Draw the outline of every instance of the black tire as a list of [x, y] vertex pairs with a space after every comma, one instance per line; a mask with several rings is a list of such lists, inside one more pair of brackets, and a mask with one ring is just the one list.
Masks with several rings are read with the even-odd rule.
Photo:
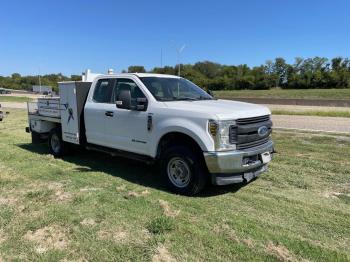
[[49, 147], [49, 152], [56, 157], [60, 157], [65, 155], [67, 152], [68, 147], [67, 143], [62, 140], [62, 136], [61, 129], [59, 128], [56, 128], [52, 129], [49, 135], [48, 143]]
[[[208, 174], [204, 164], [203, 158], [196, 152], [185, 146], [178, 145], [180, 146], [172, 146], [164, 151], [161, 158], [160, 167], [161, 174], [166, 182], [167, 186], [174, 192], [183, 195], [187, 195], [191, 196], [196, 194], [203, 190], [208, 180]], [[183, 174], [190, 174], [184, 178], [179, 178]], [[177, 173], [172, 176], [171, 172], [172, 173]], [[177, 185], [174, 181], [178, 181]], [[176, 172], [179, 171], [180, 175]], [[181, 168], [177, 168], [178, 165]]]

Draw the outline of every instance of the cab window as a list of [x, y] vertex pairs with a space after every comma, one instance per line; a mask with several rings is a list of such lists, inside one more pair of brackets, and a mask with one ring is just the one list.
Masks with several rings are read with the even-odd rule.
[[113, 89], [112, 86], [112, 79], [100, 79], [96, 84], [96, 85], [93, 96], [93, 101], [99, 103], [111, 103], [111, 98]]
[[114, 84], [112, 99], [113, 103], [117, 102], [118, 96], [121, 90], [130, 90], [131, 96], [131, 104], [132, 106], [136, 106], [137, 102], [137, 98], [146, 98], [144, 94], [134, 81], [130, 79], [125, 78], [118, 78]]

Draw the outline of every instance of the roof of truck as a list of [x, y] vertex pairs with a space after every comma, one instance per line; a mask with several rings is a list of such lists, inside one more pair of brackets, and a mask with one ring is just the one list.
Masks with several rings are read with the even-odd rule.
[[107, 76], [119, 76], [136, 75], [138, 77], [152, 77], [169, 78], [179, 78], [178, 76], [165, 74], [146, 73], [122, 73], [118, 74], [113, 74], [99, 75], [104, 77]]

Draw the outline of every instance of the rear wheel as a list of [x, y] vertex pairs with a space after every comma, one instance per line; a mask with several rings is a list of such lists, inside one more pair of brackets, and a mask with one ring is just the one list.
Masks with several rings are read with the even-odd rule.
[[204, 167], [204, 164], [202, 159], [196, 152], [185, 146], [172, 146], [165, 151], [162, 156], [161, 163], [161, 171], [162, 175], [165, 179], [168, 186], [171, 190], [177, 193], [185, 195], [194, 195], [198, 193], [205, 187], [207, 180], [208, 175]]
[[55, 128], [51, 130], [48, 141], [49, 145], [49, 150], [51, 154], [57, 157], [62, 156], [67, 152], [67, 144], [62, 140], [61, 129], [59, 128]]

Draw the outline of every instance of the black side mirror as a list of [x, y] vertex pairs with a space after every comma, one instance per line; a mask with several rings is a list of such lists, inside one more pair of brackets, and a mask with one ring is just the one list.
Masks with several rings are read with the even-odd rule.
[[214, 97], [214, 94], [212, 90], [208, 90], [207, 92], [210, 96]]
[[131, 109], [131, 94], [130, 90], [121, 90], [119, 94], [118, 95], [116, 103], [117, 108], [126, 109]]
[[137, 102], [136, 109], [138, 111], [146, 111], [147, 109], [148, 102], [147, 98], [137, 98], [136, 101]]

